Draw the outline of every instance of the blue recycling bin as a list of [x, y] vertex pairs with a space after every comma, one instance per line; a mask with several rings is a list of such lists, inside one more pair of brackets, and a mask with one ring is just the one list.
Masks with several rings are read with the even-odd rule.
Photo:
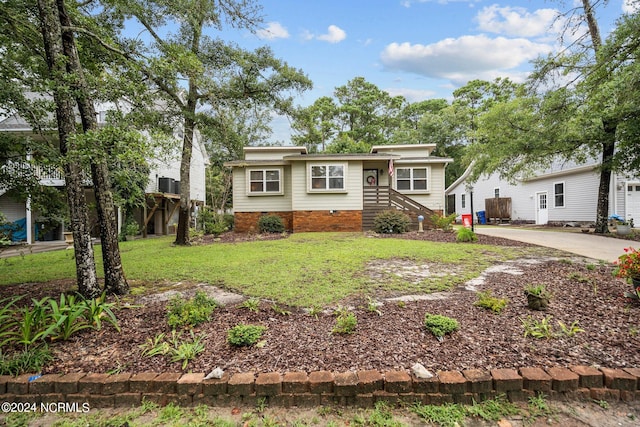
[[478, 211], [477, 213], [478, 223], [483, 225], [487, 223], [486, 220], [486, 211]]

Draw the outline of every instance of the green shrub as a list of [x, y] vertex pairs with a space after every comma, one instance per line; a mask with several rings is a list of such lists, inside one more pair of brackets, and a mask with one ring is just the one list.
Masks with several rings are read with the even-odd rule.
[[431, 332], [438, 338], [442, 338], [444, 335], [449, 334], [455, 331], [459, 328], [459, 324], [457, 320], [441, 315], [427, 313], [425, 314], [424, 323], [425, 327]]
[[391, 209], [381, 212], [374, 217], [374, 231], [383, 234], [400, 234], [408, 231], [411, 223], [410, 217], [400, 211]]
[[224, 214], [223, 217], [224, 222], [227, 227], [228, 230], [233, 230], [235, 221], [235, 218], [233, 214]]
[[284, 224], [282, 218], [276, 215], [265, 215], [260, 217], [258, 221], [258, 225], [260, 233], [283, 233], [285, 230]]
[[478, 238], [476, 234], [472, 230], [465, 227], [462, 227], [458, 229], [456, 240], [458, 242], [474, 242], [478, 240]]
[[215, 212], [206, 208], [202, 208], [199, 213], [200, 220], [205, 234], [211, 234], [217, 236], [230, 229], [225, 220], [224, 215]]
[[240, 324], [230, 329], [227, 333], [227, 339], [228, 343], [234, 346], [250, 346], [256, 344], [266, 329], [264, 326]]
[[435, 214], [430, 217], [431, 222], [436, 229], [441, 229], [445, 231], [449, 231], [452, 229], [452, 225], [455, 221], [457, 217], [457, 213], [453, 213], [447, 216], [443, 216], [439, 214]]
[[134, 236], [138, 235], [140, 231], [140, 227], [138, 223], [132, 218], [128, 218], [123, 228], [123, 233], [127, 236]]
[[491, 290], [486, 291], [477, 293], [478, 299], [474, 304], [476, 306], [490, 310], [498, 314], [506, 307], [507, 303], [507, 299], [501, 298], [497, 298], [493, 296]]
[[167, 310], [168, 324], [174, 329], [180, 327], [191, 326], [195, 326], [210, 320], [211, 314], [218, 305], [216, 301], [208, 296], [205, 292], [197, 291], [193, 299], [184, 300], [181, 295], [177, 295], [170, 300]]

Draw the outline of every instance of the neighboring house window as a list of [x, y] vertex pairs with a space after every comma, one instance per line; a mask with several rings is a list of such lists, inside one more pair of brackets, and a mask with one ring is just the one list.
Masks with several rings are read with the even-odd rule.
[[462, 209], [466, 208], [466, 194], [461, 194], [461, 207]]
[[345, 190], [345, 165], [311, 165], [310, 169], [311, 179], [311, 190], [321, 191], [340, 190]]
[[249, 194], [282, 194], [281, 175], [281, 169], [265, 169], [257, 170], [253, 169], [249, 171]]
[[499, 198], [500, 196], [500, 188], [498, 187], [496, 188], [494, 188], [494, 196], [495, 198]]
[[564, 198], [565, 194], [564, 186], [564, 182], [559, 182], [561, 183], [554, 183], [554, 197], [555, 207], [563, 207], [565, 206], [565, 202]]
[[426, 190], [428, 189], [427, 172], [427, 168], [396, 168], [396, 190], [415, 191]]

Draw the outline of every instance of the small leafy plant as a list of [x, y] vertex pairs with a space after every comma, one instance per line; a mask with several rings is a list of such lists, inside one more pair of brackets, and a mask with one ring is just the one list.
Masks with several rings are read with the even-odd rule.
[[541, 284], [536, 285], [530, 285], [524, 288], [524, 292], [527, 299], [527, 303], [529, 308], [535, 310], [546, 310], [550, 299], [551, 299], [552, 295], [548, 290], [547, 292], [545, 285]]
[[378, 307], [380, 307], [382, 304], [370, 296], [368, 296], [367, 299], [367, 311], [372, 312], [370, 313], [375, 313], [379, 316], [383, 315], [382, 314]]
[[589, 282], [589, 278], [577, 272], [572, 272], [567, 275], [568, 279], [575, 281], [579, 283], [585, 283]]
[[216, 301], [208, 296], [204, 291], [197, 291], [194, 297], [188, 300], [184, 300], [181, 295], [177, 295], [170, 300], [167, 310], [168, 324], [174, 329], [189, 326], [193, 327], [205, 322], [209, 321], [214, 310], [218, 305]]
[[193, 331], [190, 331], [190, 341], [182, 340], [181, 336], [178, 340], [174, 340], [173, 343], [168, 352], [171, 358], [171, 362], [182, 362], [182, 369], [185, 370], [189, 362], [197, 357], [201, 353], [205, 350], [204, 340], [207, 336], [203, 334], [196, 336], [194, 335]]
[[234, 346], [250, 346], [256, 344], [266, 330], [266, 327], [257, 325], [253, 325], [239, 324], [227, 331], [227, 342]]
[[39, 341], [43, 341], [54, 333], [59, 325], [53, 322], [46, 305], [49, 298], [46, 297], [40, 300], [32, 299], [33, 306], [26, 306], [15, 311], [19, 319], [17, 323], [17, 329], [14, 336], [15, 340], [11, 341], [26, 347], [31, 346]]
[[84, 315], [88, 308], [83, 301], [77, 301], [74, 295], [66, 296], [63, 292], [58, 301], [52, 299], [48, 300], [50, 316], [52, 321], [56, 326], [52, 333], [52, 339], [58, 339], [67, 340], [75, 333], [85, 329], [92, 328], [92, 325], [86, 322]]
[[521, 321], [523, 325], [524, 329], [524, 337], [531, 336], [538, 339], [550, 339], [554, 337], [553, 326], [551, 323], [551, 316], [545, 317], [540, 321], [529, 316], [526, 318], [522, 318]]
[[390, 209], [389, 210], [383, 211], [377, 214], [374, 218], [374, 231], [381, 234], [401, 234], [408, 231], [411, 223], [410, 217], [398, 210]]
[[26, 373], [40, 372], [53, 358], [52, 354], [47, 345], [39, 345], [26, 348], [20, 351], [16, 351], [10, 354], [6, 354], [0, 351], [0, 375], [13, 375], [15, 376]]
[[291, 311], [281, 307], [278, 305], [274, 303], [271, 307], [273, 311], [277, 314], [284, 316], [286, 316], [291, 315]]
[[335, 323], [331, 333], [336, 334], [351, 334], [355, 332], [357, 324], [357, 319], [356, 315], [352, 312], [345, 310], [337, 315]]
[[584, 332], [584, 330], [578, 326], [578, 321], [574, 321], [571, 325], [567, 326], [562, 321], [558, 321], [557, 323], [561, 330], [562, 334], [568, 337], [572, 337], [578, 333], [580, 332]]
[[307, 308], [307, 310], [308, 314], [318, 319], [319, 314], [323, 313], [322, 312], [322, 308], [320, 306], [316, 305], [313, 305]]
[[533, 285], [532, 283], [532, 285], [528, 285], [524, 290], [525, 294], [529, 294], [545, 298], [551, 298], [552, 294], [547, 290], [544, 284]]
[[500, 314], [507, 304], [507, 299], [503, 298], [499, 298], [492, 296], [492, 290], [486, 290], [488, 291], [478, 292], [477, 294], [478, 300], [473, 304], [476, 306], [487, 309], [497, 314]]
[[204, 341], [206, 338], [206, 334], [195, 335], [193, 331], [190, 331], [190, 339], [184, 339], [181, 333], [178, 333], [174, 330], [169, 338], [163, 332], [152, 338], [148, 338], [145, 343], [139, 346], [142, 357], [170, 356], [171, 362], [182, 362], [182, 369], [185, 370], [189, 362], [197, 357], [205, 348]]
[[459, 324], [457, 320], [446, 316], [435, 314], [426, 313], [424, 319], [424, 326], [435, 336], [440, 340], [446, 335], [458, 330]]
[[145, 343], [140, 345], [141, 355], [144, 357], [152, 357], [169, 354], [170, 347], [169, 343], [165, 339], [165, 333], [160, 333], [152, 338], [148, 337]]
[[479, 239], [478, 238], [475, 232], [465, 227], [462, 227], [458, 229], [456, 239], [457, 242], [475, 242]]
[[431, 215], [430, 219], [433, 225], [436, 229], [440, 229], [444, 231], [452, 231], [452, 225], [455, 221], [457, 217], [457, 213], [453, 213], [447, 216], [443, 216], [438, 214]]
[[568, 327], [564, 322], [558, 320], [557, 324], [561, 331], [558, 333], [551, 322], [551, 316], [548, 316], [539, 321], [530, 317], [521, 319], [525, 331], [524, 336], [531, 336], [538, 339], [545, 339], [558, 338], [562, 336], [572, 337], [580, 332], [584, 332], [584, 330], [580, 328], [577, 321], [572, 322]]
[[260, 311], [260, 299], [258, 298], [252, 297], [242, 302], [238, 307], [247, 309], [251, 311], [256, 313]]
[[110, 303], [106, 302], [106, 293], [103, 292], [100, 297], [93, 299], [88, 299], [84, 301], [85, 307], [84, 316], [86, 321], [93, 326], [95, 330], [100, 330], [102, 326], [102, 321], [105, 320], [110, 324], [115, 327], [118, 332], [120, 332], [120, 328], [116, 317], [112, 310], [116, 303]]

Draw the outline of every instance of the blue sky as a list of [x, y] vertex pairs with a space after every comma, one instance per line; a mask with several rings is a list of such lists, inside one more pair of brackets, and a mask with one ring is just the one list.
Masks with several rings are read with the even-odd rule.
[[[230, 37], [246, 49], [269, 45], [277, 57], [304, 71], [314, 83], [314, 88], [296, 100], [301, 105], [308, 105], [321, 96], [332, 96], [335, 87], [344, 85], [358, 75], [393, 95], [403, 95], [411, 102], [434, 98], [451, 98], [453, 90], [473, 79], [492, 80], [497, 77], [508, 77], [516, 81], [523, 81], [531, 69], [531, 60], [559, 49], [558, 36], [564, 25], [564, 18], [558, 19], [558, 12], [568, 10], [582, 3], [576, 0], [554, 1], [530, 0], [298, 0], [261, 0], [264, 20], [263, 28], [255, 34], [244, 32], [222, 34], [223, 39]], [[611, 0], [605, 6], [603, 0], [593, 0], [597, 5], [596, 13], [603, 37], [613, 29], [616, 18], [626, 11], [631, 11], [627, 0]], [[275, 139], [286, 139], [286, 124], [281, 122], [277, 125]]]
[[[262, 0], [264, 28], [255, 35], [244, 32], [234, 36], [235, 41], [248, 49], [269, 44], [277, 57], [306, 72], [314, 83], [314, 89], [300, 100], [304, 105], [324, 95], [331, 95], [335, 87], [343, 85], [356, 76], [360, 76], [395, 95], [400, 93], [412, 102], [437, 97], [449, 98], [453, 90], [476, 78], [491, 80], [499, 75], [522, 81], [530, 69], [530, 61], [557, 48], [557, 37], [563, 23], [554, 21], [559, 10], [569, 10], [572, 0], [562, 1], [506, 0], [502, 2], [476, 0]], [[623, 13], [624, 0], [611, 0], [606, 6], [598, 5], [596, 12], [604, 36], [612, 29], [615, 19]]]

